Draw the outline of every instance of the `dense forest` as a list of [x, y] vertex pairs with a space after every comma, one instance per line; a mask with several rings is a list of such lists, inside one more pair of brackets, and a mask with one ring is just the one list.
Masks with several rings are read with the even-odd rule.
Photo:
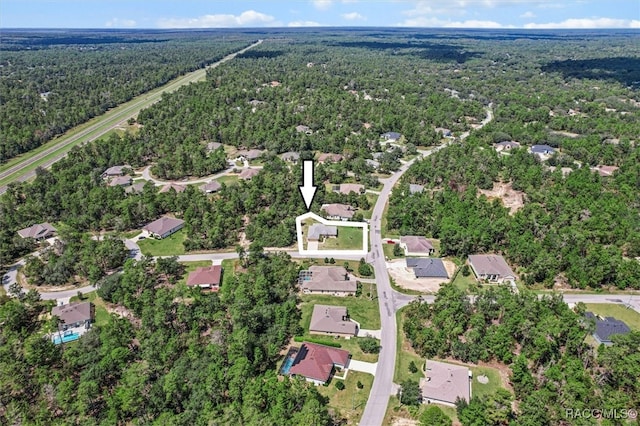
[[20, 299], [0, 298], [0, 415], [2, 424], [120, 424], [147, 423], [179, 425], [220, 424], [324, 425], [331, 422], [323, 397], [310, 385], [301, 380], [278, 380], [275, 365], [281, 350], [292, 335], [298, 332], [299, 318], [294, 290], [299, 267], [282, 254], [265, 257], [255, 252], [245, 273], [224, 272], [229, 275], [219, 294], [204, 294], [183, 285], [171, 285], [181, 274], [181, 267], [175, 260], [127, 262], [121, 275], [113, 275], [102, 284], [99, 292], [105, 301], [122, 304], [132, 315], [127, 319], [112, 315], [106, 324], [94, 327], [75, 344], [58, 347], [42, 336], [44, 332], [57, 329], [54, 321], [40, 314], [48, 311], [48, 302], [39, 301], [35, 291]]
[[0, 163], [37, 147], [55, 136], [136, 96], [165, 83], [181, 74], [203, 67], [249, 44], [252, 40], [247, 36], [236, 35], [230, 36], [214, 35], [204, 38], [196, 34], [124, 32], [84, 33], [77, 31], [33, 35], [17, 31], [4, 32], [0, 46]]
[[[404, 331], [417, 352], [423, 357], [452, 358], [466, 362], [497, 361], [510, 366], [509, 381], [515, 395], [502, 391], [491, 397], [473, 397], [468, 404], [458, 404], [458, 417], [464, 426], [508, 424], [534, 426], [563, 424], [570, 425], [584, 425], [597, 424], [595, 419], [568, 418], [565, 410], [598, 407], [602, 409], [626, 409], [640, 405], [640, 351], [640, 332], [612, 337], [616, 344], [610, 347], [602, 346], [595, 350], [585, 342], [585, 337], [591, 333], [591, 325], [584, 318], [584, 305], [578, 304], [573, 312], [559, 295], [540, 298], [531, 293], [513, 294], [507, 285], [482, 291], [472, 303], [461, 290], [449, 285], [441, 288], [433, 304], [412, 303], [404, 313]], [[607, 425], [624, 424], [624, 420], [604, 420]]]

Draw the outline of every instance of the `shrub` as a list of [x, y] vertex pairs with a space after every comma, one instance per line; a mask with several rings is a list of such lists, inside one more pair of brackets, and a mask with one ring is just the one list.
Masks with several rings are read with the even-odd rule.
[[307, 337], [307, 338], [300, 336], [295, 336], [294, 339], [295, 342], [306, 342], [319, 344], [323, 345], [337, 348], [341, 348], [341, 344], [333, 341], [329, 341], [311, 337]]
[[415, 373], [419, 370], [418, 369], [414, 361], [411, 361], [408, 368], [411, 373]]
[[344, 390], [345, 388], [345, 386], [343, 382], [341, 381], [336, 381], [335, 386], [338, 390]]
[[362, 351], [366, 353], [379, 353], [381, 348], [379, 341], [375, 338], [371, 337], [366, 337], [358, 339], [358, 344]]

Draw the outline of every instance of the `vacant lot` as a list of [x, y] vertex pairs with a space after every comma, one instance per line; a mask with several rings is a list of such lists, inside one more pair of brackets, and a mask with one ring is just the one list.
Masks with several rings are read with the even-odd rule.
[[[402, 258], [403, 259], [397, 259], [387, 262], [387, 268], [391, 276], [395, 281], [396, 285], [401, 288], [418, 291], [426, 293], [434, 293], [438, 291], [442, 282], [449, 282], [449, 280], [444, 280], [440, 278], [416, 278], [412, 268], [406, 268], [406, 259]], [[454, 263], [448, 260], [443, 260], [445, 267], [450, 278], [454, 275], [456, 267]]]
[[479, 190], [480, 193], [486, 196], [489, 200], [496, 199], [500, 199], [503, 205], [511, 211], [508, 212], [512, 215], [522, 208], [524, 204], [524, 192], [513, 190], [511, 183], [494, 182], [492, 190]]
[[[357, 425], [366, 404], [371, 388], [373, 380], [373, 375], [360, 372], [349, 371], [346, 379], [343, 381], [345, 385], [345, 389], [339, 390], [335, 387], [335, 383], [340, 379], [332, 379], [328, 386], [320, 386], [316, 388], [321, 394], [329, 399], [329, 406], [337, 411], [340, 416], [347, 419], [347, 425]], [[362, 384], [362, 389], [357, 388], [358, 382]]]

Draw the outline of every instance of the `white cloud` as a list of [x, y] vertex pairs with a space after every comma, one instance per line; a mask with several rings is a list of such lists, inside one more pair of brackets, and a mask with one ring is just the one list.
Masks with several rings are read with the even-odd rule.
[[438, 27], [457, 28], [514, 28], [511, 26], [506, 26], [494, 21], [472, 20], [458, 21], [442, 20], [437, 18], [421, 16], [413, 18], [407, 19], [401, 23], [397, 24], [398, 26], [415, 27], [427, 27], [434, 28]]
[[529, 11], [526, 12], [520, 15], [520, 18], [535, 18], [536, 16], [533, 12]]
[[350, 13], [346, 13], [341, 15], [342, 18], [346, 20], [366, 20], [366, 17], [362, 15], [357, 12], [352, 12]]
[[225, 14], [204, 15], [196, 18], [165, 18], [158, 20], [157, 25], [161, 28], [222, 28], [231, 27], [254, 26], [278, 26], [278, 23], [273, 16], [250, 10], [246, 10], [239, 15]]
[[640, 28], [640, 20], [612, 19], [614, 18], [572, 18], [560, 22], [542, 23], [528, 23], [524, 25], [524, 28], [531, 29], [597, 29], [602, 28], [606, 29], [611, 28]]
[[314, 21], [293, 21], [288, 23], [288, 27], [314, 27], [321, 26], [323, 25], [319, 23]]
[[105, 23], [105, 27], [114, 28], [131, 28], [136, 26], [136, 21], [131, 19], [124, 19], [115, 18], [111, 19]]
[[326, 10], [330, 8], [333, 2], [332, 0], [313, 0], [312, 2], [315, 8], [319, 10]]

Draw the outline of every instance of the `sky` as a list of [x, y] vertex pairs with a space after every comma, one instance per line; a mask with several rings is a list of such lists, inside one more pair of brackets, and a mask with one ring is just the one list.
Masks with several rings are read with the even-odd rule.
[[634, 28], [640, 30], [640, 0], [337, 0], [252, 0], [29, 0], [0, 0], [0, 28], [138, 28], [142, 29], [187, 28], [286, 27], [316, 26], [441, 27], [474, 28], [523, 28], [536, 29], [559, 28]]

